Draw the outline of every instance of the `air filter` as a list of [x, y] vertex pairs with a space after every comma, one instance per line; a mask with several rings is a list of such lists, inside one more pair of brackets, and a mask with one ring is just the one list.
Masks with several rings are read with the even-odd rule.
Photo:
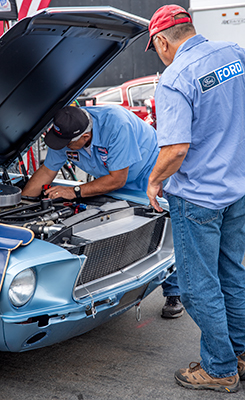
[[12, 206], [17, 204], [20, 203], [21, 199], [21, 189], [17, 187], [11, 186], [4, 184], [0, 184], [0, 207]]

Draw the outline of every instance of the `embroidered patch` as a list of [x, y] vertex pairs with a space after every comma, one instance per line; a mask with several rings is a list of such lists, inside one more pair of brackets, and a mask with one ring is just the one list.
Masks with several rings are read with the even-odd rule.
[[106, 148], [103, 148], [99, 147], [98, 150], [99, 154], [100, 153], [108, 154], [108, 152]]
[[99, 147], [98, 150], [99, 155], [105, 167], [107, 167], [107, 164], [108, 152], [106, 148], [103, 148]]
[[66, 151], [67, 159], [71, 161], [78, 161], [80, 160], [79, 153], [78, 151]]
[[200, 82], [201, 89], [203, 93], [213, 88], [218, 85], [223, 83], [231, 79], [241, 75], [245, 73], [244, 72], [240, 61], [238, 60], [226, 65], [225, 65], [220, 68], [217, 69], [202, 77], [198, 78], [199, 84]]

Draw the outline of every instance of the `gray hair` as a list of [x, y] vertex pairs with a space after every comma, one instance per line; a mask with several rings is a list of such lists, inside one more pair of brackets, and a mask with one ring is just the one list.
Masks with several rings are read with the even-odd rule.
[[[183, 23], [175, 25], [162, 31], [158, 32], [168, 40], [173, 43], [175, 43], [179, 41], [192, 34], [195, 36], [196, 32], [195, 28], [192, 23], [188, 22], [187, 23]], [[176, 19], [182, 18], [186, 16], [186, 14], [182, 13], [180, 13], [173, 18]], [[153, 38], [155, 38], [156, 34]]]
[[87, 127], [84, 132], [77, 136], [72, 139], [71, 138], [71, 142], [74, 142], [78, 140], [86, 133], [90, 132], [92, 130], [93, 126], [93, 121], [90, 113], [88, 113], [86, 109], [81, 108], [81, 111], [83, 111], [87, 117], [89, 121], [89, 123]]

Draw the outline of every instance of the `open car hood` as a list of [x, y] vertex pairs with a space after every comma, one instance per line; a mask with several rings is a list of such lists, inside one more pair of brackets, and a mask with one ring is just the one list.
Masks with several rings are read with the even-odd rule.
[[110, 7], [80, 7], [78, 8], [52, 8], [41, 11], [31, 17], [26, 18], [17, 23], [1, 37], [0, 42], [0, 165], [7, 168], [21, 152], [40, 135], [51, 121], [56, 112], [64, 106], [71, 103], [106, 67], [111, 61], [133, 41], [147, 32], [148, 20], [136, 16]]

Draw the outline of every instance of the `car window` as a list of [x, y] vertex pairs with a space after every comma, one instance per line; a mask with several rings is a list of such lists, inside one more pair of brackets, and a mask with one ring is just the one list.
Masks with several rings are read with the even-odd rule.
[[121, 90], [119, 89], [109, 93], [108, 93], [101, 95], [97, 96], [97, 102], [110, 103], [115, 103], [119, 104], [122, 103], [122, 99]]
[[131, 107], [132, 106], [144, 106], [144, 100], [154, 97], [155, 87], [156, 89], [156, 83], [152, 82], [152, 83], [135, 86], [132, 86], [132, 87], [128, 89], [128, 94]]

